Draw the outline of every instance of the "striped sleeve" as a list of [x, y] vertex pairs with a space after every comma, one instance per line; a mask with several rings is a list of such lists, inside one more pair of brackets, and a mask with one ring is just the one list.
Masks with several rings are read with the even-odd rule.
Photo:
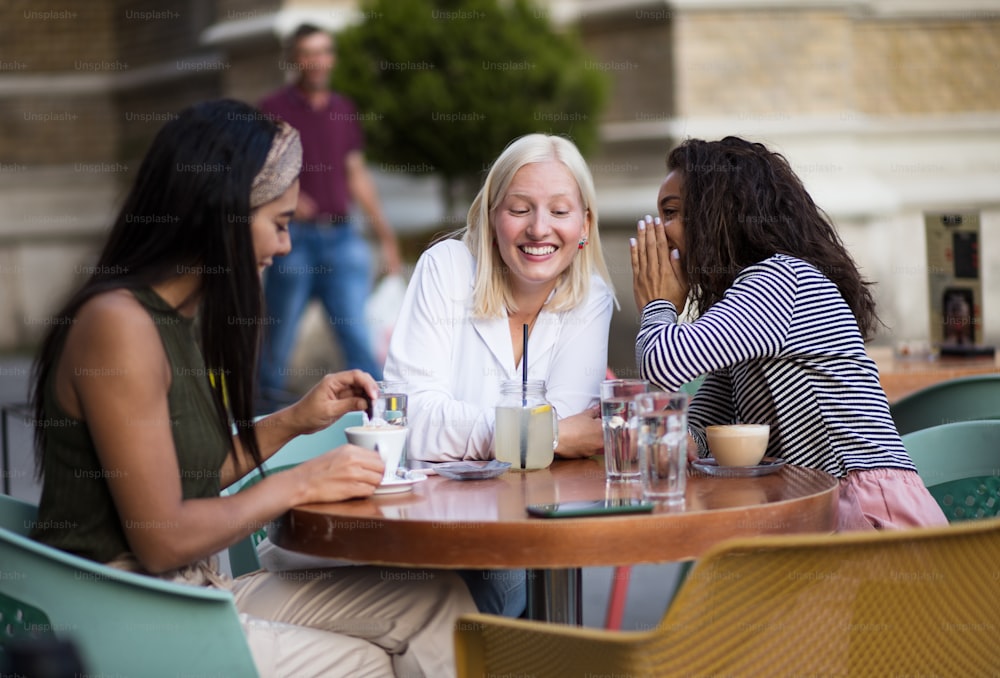
[[677, 311], [671, 302], [654, 300], [644, 307], [637, 342], [637, 365], [642, 376], [661, 388], [672, 390], [697, 377], [755, 359], [776, 356], [782, 350], [792, 319], [796, 298], [795, 274], [788, 266], [756, 265], [746, 269], [720, 301], [693, 323], [677, 324]]
[[693, 323], [678, 324], [676, 309], [669, 302], [653, 301], [644, 308], [636, 352], [640, 374], [659, 388], [672, 390], [703, 373], [707, 376], [689, 408], [689, 429], [699, 445], [699, 453], [705, 455], [704, 427], [713, 424], [740, 422], [769, 424], [772, 428], [767, 454], [781, 456], [792, 463], [821, 469], [842, 478], [850, 471], [880, 468], [915, 469], [894, 426], [875, 365], [867, 355], [855, 317], [834, 283], [808, 262], [785, 255], [776, 255], [743, 271], [723, 298]]

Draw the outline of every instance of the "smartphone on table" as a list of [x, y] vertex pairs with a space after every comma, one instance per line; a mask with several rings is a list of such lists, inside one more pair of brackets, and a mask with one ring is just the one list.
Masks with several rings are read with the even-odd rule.
[[647, 513], [653, 511], [654, 503], [642, 499], [634, 498], [616, 498], [614, 499], [603, 499], [561, 502], [557, 503], [527, 505], [527, 512], [533, 516], [545, 518], [579, 517], [626, 514], [631, 513]]

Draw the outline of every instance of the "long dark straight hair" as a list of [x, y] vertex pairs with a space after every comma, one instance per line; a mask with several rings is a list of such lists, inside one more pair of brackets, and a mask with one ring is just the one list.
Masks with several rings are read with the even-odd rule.
[[669, 152], [666, 169], [683, 174], [683, 211], [688, 280], [691, 291], [691, 302], [697, 313], [703, 313], [719, 300], [744, 268], [778, 253], [791, 255], [813, 264], [835, 284], [852, 311], [863, 337], [867, 340], [874, 334], [878, 320], [869, 281], [864, 280], [829, 218], [815, 203], [785, 158], [761, 144], [730, 136], [719, 141], [687, 140]]
[[[71, 324], [81, 306], [96, 295], [115, 289], [137, 289], [157, 284], [188, 271], [202, 272], [198, 293], [201, 348], [208, 373], [214, 377], [213, 397], [218, 423], [229, 441], [233, 423], [242, 447], [260, 467], [261, 455], [253, 427], [254, 378], [259, 344], [259, 323], [233, 321], [262, 317], [262, 290], [252, 242], [250, 196], [252, 180], [262, 167], [277, 130], [276, 124], [247, 104], [231, 99], [194, 104], [162, 127], [141, 164], [134, 182], [112, 227], [93, 274], [58, 313], [42, 343], [34, 366], [32, 400], [36, 421], [46, 421], [45, 394]], [[35, 427], [36, 471], [40, 477], [44, 472], [45, 426]]]

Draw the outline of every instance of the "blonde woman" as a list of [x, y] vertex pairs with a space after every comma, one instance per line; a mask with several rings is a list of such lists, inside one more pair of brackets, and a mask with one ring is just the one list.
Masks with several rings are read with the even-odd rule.
[[[604, 449], [599, 410], [599, 384], [606, 372], [608, 336], [614, 297], [600, 243], [595, 192], [590, 171], [576, 146], [565, 138], [534, 133], [514, 140], [495, 161], [469, 211], [462, 238], [439, 241], [420, 257], [409, 285], [390, 344], [385, 370], [385, 378], [408, 383], [409, 457], [435, 461], [493, 458], [495, 413], [502, 381], [522, 378], [523, 325], [528, 325], [528, 378], [545, 381], [548, 398], [560, 416], [557, 454], [566, 457], [590, 456]], [[480, 610], [510, 616], [520, 615], [525, 603], [523, 571], [485, 572], [461, 572]]]
[[575, 145], [565, 138], [534, 133], [514, 140], [496, 160], [469, 211], [467, 226], [459, 232], [461, 239], [447, 239], [432, 246], [420, 257], [409, 285], [391, 341], [385, 369], [386, 378], [408, 382], [411, 458], [436, 461], [493, 457], [494, 413], [503, 380], [521, 379], [522, 326], [529, 325], [528, 377], [545, 381], [548, 399], [560, 415], [558, 456], [577, 457], [600, 453], [603, 443], [598, 406], [599, 384], [606, 372], [608, 333], [615, 298], [600, 244], [594, 186], [590, 171]]

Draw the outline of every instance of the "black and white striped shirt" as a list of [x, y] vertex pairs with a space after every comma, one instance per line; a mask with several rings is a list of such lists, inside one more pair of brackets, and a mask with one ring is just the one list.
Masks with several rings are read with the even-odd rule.
[[706, 377], [689, 407], [689, 427], [699, 446], [699, 454], [707, 454], [703, 427], [713, 424], [740, 423], [767, 423], [772, 427], [767, 455], [783, 457], [790, 463], [821, 469], [842, 478], [850, 471], [877, 468], [915, 469], [895, 428], [874, 362], [867, 355], [857, 322], [835, 284], [812, 265], [795, 257], [779, 254], [743, 270], [721, 300], [694, 322], [679, 324], [677, 311], [670, 301], [651, 301], [643, 310], [635, 351], [640, 374], [658, 388], [672, 390], [705, 373]]

